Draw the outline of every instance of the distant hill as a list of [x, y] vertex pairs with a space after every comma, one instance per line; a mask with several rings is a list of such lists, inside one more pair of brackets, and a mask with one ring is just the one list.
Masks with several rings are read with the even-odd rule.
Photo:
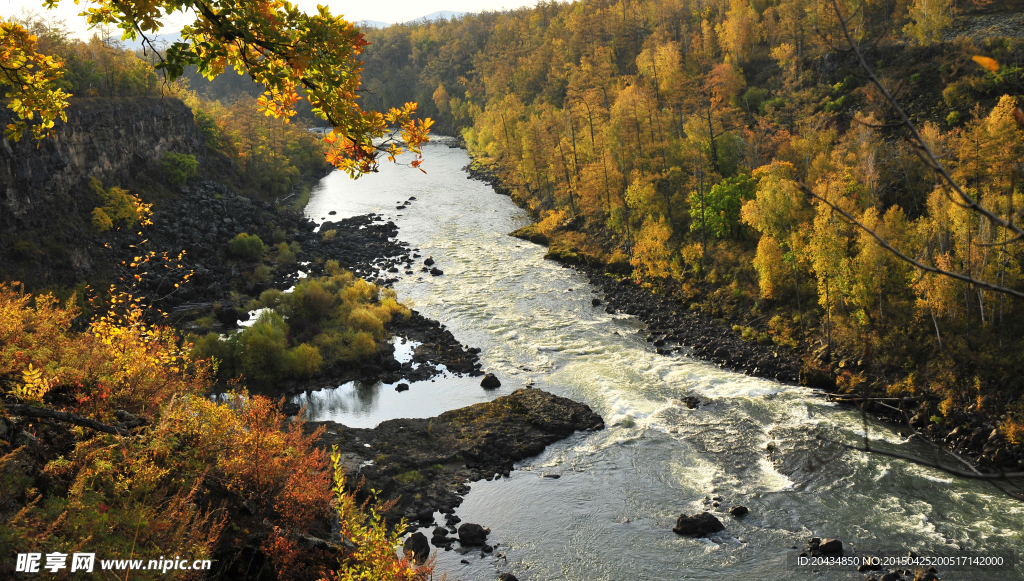
[[437, 11], [419, 18], [408, 21], [410, 23], [422, 23], [444, 19], [449, 20], [455, 19], [464, 16], [468, 12], [459, 12], [444, 10], [440, 11]]
[[369, 20], [361, 20], [354, 23], [358, 28], [371, 28], [380, 29], [385, 28], [391, 25], [391, 23], [381, 21]]
[[[459, 12], [446, 10], [442, 10], [417, 18], [405, 21], [404, 22], [408, 24], [414, 24], [425, 23], [440, 20], [450, 20], [459, 18], [469, 13], [466, 12]], [[361, 28], [372, 28], [379, 29], [386, 28], [392, 24], [386, 22], [370, 20], [361, 20], [354, 23]]]
[[[181, 42], [182, 40], [180, 33], [169, 33], [151, 37], [154, 46], [158, 49], [162, 50], [176, 42]], [[141, 50], [143, 47], [142, 40], [139, 39], [135, 41], [122, 41], [123, 46], [133, 50]], [[148, 45], [146, 48], [149, 49]]]

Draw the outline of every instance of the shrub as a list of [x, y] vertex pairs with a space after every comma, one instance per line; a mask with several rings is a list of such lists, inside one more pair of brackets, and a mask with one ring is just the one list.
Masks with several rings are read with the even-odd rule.
[[333, 229], [329, 229], [322, 233], [322, 239], [326, 241], [331, 240], [335, 238], [337, 234], [337, 230]]
[[327, 316], [331, 311], [337, 299], [331, 292], [327, 290], [316, 280], [311, 280], [302, 284], [297, 285], [289, 299], [297, 316], [316, 322]]
[[403, 519], [389, 532], [382, 515], [391, 505], [376, 501], [371, 505], [358, 502], [354, 492], [345, 487], [345, 469], [342, 464], [340, 455], [335, 448], [331, 456], [334, 472], [334, 490], [340, 533], [358, 546], [359, 550], [350, 554], [339, 564], [339, 568], [326, 576], [323, 581], [347, 581], [357, 579], [372, 579], [382, 581], [420, 581], [429, 578], [432, 571], [432, 565], [415, 566], [406, 557], [397, 557], [399, 541], [407, 526]]
[[423, 483], [424, 478], [418, 470], [411, 470], [395, 477], [398, 482], [409, 485], [418, 485]]
[[169, 184], [180, 186], [185, 184], [188, 179], [195, 176], [198, 165], [196, 158], [192, 155], [169, 152], [165, 152], [162, 158], [161, 164], [161, 168]]
[[91, 223], [94, 229], [100, 232], [104, 232], [113, 227], [113, 221], [102, 208], [97, 207], [93, 209]]
[[234, 345], [226, 341], [222, 340], [219, 334], [211, 331], [193, 343], [192, 356], [198, 359], [210, 360], [212, 365], [220, 376], [228, 378], [233, 375], [234, 365]]
[[[44, 383], [61, 386], [65, 411], [112, 423], [113, 410], [121, 408], [151, 419], [150, 425], [127, 438], [75, 428], [66, 431], [49, 428], [36, 433], [43, 442], [58, 432], [64, 454], [44, 464], [23, 446], [0, 458], [8, 517], [0, 531], [0, 553], [23, 551], [69, 553], [82, 547], [107, 555], [129, 555], [142, 561], [175, 554], [208, 560], [215, 554], [232, 555], [234, 537], [223, 534], [244, 501], [259, 517], [246, 521], [246, 533], [268, 539], [260, 547], [277, 579], [317, 578], [422, 581], [430, 572], [430, 567], [417, 567], [395, 554], [404, 523], [390, 530], [381, 515], [392, 505], [357, 501], [355, 490], [346, 488], [344, 469], [335, 454], [332, 471], [326, 453], [313, 445], [323, 431], [306, 432], [301, 421], [287, 420], [273, 400], [239, 391], [215, 401], [203, 395], [210, 389], [205, 367], [180, 350], [178, 338], [168, 329], [144, 325], [138, 307], [113, 307], [93, 321], [87, 333], [70, 331], [78, 312], [72, 301], [63, 307], [50, 295], [31, 297], [0, 283], [0, 376], [24, 378], [33, 388]], [[294, 544], [304, 535], [328, 537], [334, 519], [358, 550], [343, 553], [334, 572], [321, 574], [324, 554]], [[212, 350], [223, 343], [214, 334], [201, 338], [196, 347]], [[290, 351], [312, 361], [313, 348], [302, 345]], [[111, 305], [135, 305], [131, 296], [111, 296]], [[270, 315], [262, 322], [276, 329], [281, 322]]]
[[261, 239], [255, 235], [250, 235], [244, 232], [235, 236], [229, 243], [229, 250], [231, 254], [244, 260], [254, 261], [260, 259], [263, 255], [265, 251], [265, 246]]
[[276, 380], [288, 370], [287, 343], [288, 326], [280, 315], [274, 311], [264, 311], [253, 325], [240, 333], [237, 338], [237, 365], [246, 376], [261, 382]]
[[305, 343], [303, 343], [293, 348], [289, 351], [288, 376], [305, 379], [317, 375], [320, 371], [322, 363], [322, 358], [318, 349]]
[[89, 187], [101, 205], [95, 208], [91, 214], [91, 224], [96, 231], [103, 232], [112, 228], [115, 222], [123, 222], [129, 224], [140, 222], [148, 225], [151, 212], [151, 204], [145, 204], [138, 197], [131, 195], [128, 191], [118, 187], [104, 188], [102, 182], [93, 176], [89, 178]]
[[279, 264], [286, 265], [293, 265], [297, 260], [297, 254], [286, 242], [281, 242], [277, 247], [278, 254], [276, 259]]

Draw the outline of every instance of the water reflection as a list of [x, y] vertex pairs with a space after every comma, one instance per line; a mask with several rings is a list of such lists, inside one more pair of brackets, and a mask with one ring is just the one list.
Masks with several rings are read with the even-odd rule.
[[[504, 386], [498, 389], [486, 390], [480, 387], [480, 378], [460, 377], [446, 373], [431, 380], [412, 382], [403, 380], [393, 383], [352, 381], [333, 388], [297, 395], [292, 401], [307, 408], [307, 417], [338, 422], [351, 427], [371, 428], [388, 419], [399, 418], [424, 418], [433, 417], [449, 410], [490, 400], [501, 395], [506, 395], [519, 386]], [[396, 391], [400, 384], [408, 385], [408, 390]]]

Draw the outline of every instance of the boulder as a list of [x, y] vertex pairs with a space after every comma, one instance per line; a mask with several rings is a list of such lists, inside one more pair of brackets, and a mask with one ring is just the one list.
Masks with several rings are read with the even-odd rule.
[[509, 573], [501, 573], [498, 577], [498, 581], [518, 581], [517, 577]]
[[480, 385], [485, 388], [491, 389], [501, 387], [501, 382], [494, 374], [488, 373], [484, 377]]
[[724, 530], [724, 525], [714, 516], [707, 512], [703, 512], [693, 516], [682, 514], [678, 517], [676, 525], [673, 529], [675, 533], [686, 536], [696, 536], [701, 537]]
[[429, 272], [432, 276], [439, 276], [444, 274], [444, 273], [441, 269], [434, 267], [436, 268], [431, 268]]
[[601, 305], [602, 303], [601, 299], [595, 298], [593, 298], [592, 301], [592, 306], [596, 306], [594, 307]]
[[428, 267], [432, 266], [436, 262], [431, 258], [433, 257], [428, 257], [428, 258], [424, 260], [424, 265]]
[[743, 506], [738, 505], [730, 508], [729, 514], [736, 518], [742, 517], [749, 513], [749, 510]]
[[429, 556], [430, 546], [425, 536], [421, 532], [416, 532], [408, 537], [404, 542], [403, 547], [406, 557], [411, 559], [418, 563], [422, 563]]
[[236, 327], [239, 319], [239, 311], [232, 307], [225, 307], [215, 313], [217, 319], [224, 325], [229, 328], [233, 328]]
[[424, 508], [416, 513], [417, 520], [421, 522], [433, 522], [434, 518], [434, 512], [432, 508]]
[[409, 390], [409, 385], [405, 383], [399, 383], [395, 388], [396, 392], [401, 392]]
[[841, 541], [837, 539], [825, 539], [819, 543], [818, 550], [824, 554], [841, 553], [843, 550], [843, 545]]
[[480, 546], [484, 545], [486, 541], [487, 533], [481, 525], [469, 523], [461, 525], [458, 529], [458, 534], [460, 543], [465, 546]]

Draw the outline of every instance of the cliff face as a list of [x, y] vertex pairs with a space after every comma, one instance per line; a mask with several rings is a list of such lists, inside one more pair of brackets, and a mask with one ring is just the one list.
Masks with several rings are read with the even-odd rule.
[[[26, 137], [16, 143], [5, 138], [0, 145], [0, 232], [9, 233], [14, 229], [42, 225], [53, 217], [51, 212], [68, 212], [67, 201], [77, 206], [82, 200], [74, 192], [83, 188], [88, 176], [95, 176], [108, 185], [126, 186], [140, 172], [157, 170], [161, 155], [167, 151], [199, 155], [203, 149], [203, 140], [196, 127], [191, 110], [178, 99], [141, 98], [118, 100], [74, 99], [67, 111], [68, 123], [58, 122], [54, 137], [37, 143]], [[0, 120], [5, 126], [9, 121], [9, 112], [5, 108]]]
[[[137, 98], [116, 100], [74, 99], [67, 111], [68, 122], [58, 122], [53, 137], [37, 143], [25, 136], [19, 143], [4, 138], [0, 144], [0, 278], [16, 278], [36, 284], [63, 284], [95, 269], [88, 250], [94, 241], [88, 230], [89, 215], [97, 203], [87, 185], [89, 176], [95, 176], [107, 186], [132, 188], [133, 184], [160, 181], [160, 158], [168, 151], [202, 156], [204, 144], [190, 109], [178, 99]], [[7, 125], [10, 117], [8, 109], [0, 109], [0, 123]]]

